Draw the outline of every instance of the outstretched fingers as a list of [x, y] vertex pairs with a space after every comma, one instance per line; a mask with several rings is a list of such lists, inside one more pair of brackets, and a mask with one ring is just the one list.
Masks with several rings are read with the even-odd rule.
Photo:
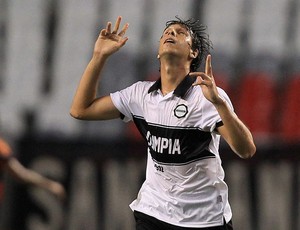
[[122, 18], [123, 17], [119, 16], [118, 17], [115, 24], [114, 28], [112, 32], [112, 34], [117, 34], [117, 33], [119, 29]]
[[208, 55], [206, 59], [205, 70], [205, 72], [192, 72], [188, 75], [192, 76], [196, 76], [197, 77], [196, 80], [193, 85], [201, 85], [212, 86], [214, 83], [213, 73], [212, 68], [211, 59], [211, 55]]
[[[112, 23], [110, 22], [107, 23], [106, 28], [101, 31], [100, 33], [102, 36], [115, 35], [120, 36], [118, 37], [123, 37], [125, 34], [129, 26], [129, 23], [126, 23], [123, 27], [119, 33], [118, 32], [120, 28], [120, 25], [122, 18], [120, 15], [117, 19], [113, 29], [112, 31]], [[128, 38], [123, 38], [126, 39]]]
[[105, 35], [112, 33], [111, 32], [112, 23], [110, 22], [108, 22], [106, 28], [106, 34]]
[[211, 59], [211, 55], [208, 55], [206, 59], [205, 70], [205, 72], [192, 72], [188, 75], [196, 77], [196, 79], [194, 83], [193, 82], [193, 86], [197, 86], [198, 85], [201, 87], [203, 94], [206, 98], [208, 100], [214, 104], [224, 100], [219, 96], [218, 92], [213, 75], [212, 70]]
[[119, 34], [118, 35], [122, 37], [123, 36], [124, 36], [129, 26], [129, 23], [126, 23], [123, 27]]
[[122, 46], [124, 46], [128, 39], [129, 38], [124, 36], [129, 26], [128, 22], [123, 26], [121, 30], [120, 29], [120, 25], [122, 17], [120, 16], [119, 16], [116, 21], [114, 27], [111, 22], [107, 22], [106, 27], [106, 28], [101, 30], [99, 36], [95, 45], [96, 52], [100, 52], [105, 55], [108, 56], [119, 50]]

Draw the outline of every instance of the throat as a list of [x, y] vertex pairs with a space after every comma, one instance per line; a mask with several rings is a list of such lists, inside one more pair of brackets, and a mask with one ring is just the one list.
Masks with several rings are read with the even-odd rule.
[[165, 96], [174, 90], [167, 90], [161, 89], [162, 95]]

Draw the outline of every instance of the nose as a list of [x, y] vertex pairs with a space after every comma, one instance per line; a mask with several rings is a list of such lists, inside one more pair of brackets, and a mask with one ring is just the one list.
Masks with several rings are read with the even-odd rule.
[[167, 31], [167, 35], [170, 35], [175, 36], [175, 31], [172, 29], [171, 29]]

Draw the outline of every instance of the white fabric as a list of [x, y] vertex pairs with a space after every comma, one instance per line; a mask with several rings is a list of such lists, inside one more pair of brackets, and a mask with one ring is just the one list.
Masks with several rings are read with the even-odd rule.
[[[224, 181], [224, 172], [221, 165], [221, 160], [218, 152], [220, 136], [214, 131], [217, 123], [221, 120], [214, 106], [203, 96], [200, 87], [191, 87], [187, 92], [183, 98], [175, 96], [172, 92], [163, 97], [159, 89], [148, 94], [148, 90], [154, 82], [138, 82], [123, 90], [111, 94], [112, 101], [118, 110], [125, 116], [124, 120], [128, 121], [136, 117], [144, 119], [147, 124], [168, 131], [172, 129], [184, 131], [194, 128], [199, 129], [199, 132], [210, 133], [211, 139], [206, 149], [212, 154], [192, 161], [180, 163], [166, 162], [160, 162], [153, 157], [150, 153], [151, 148], [162, 154], [173, 154], [172, 157], [180, 157], [186, 146], [176, 146], [176, 138], [153, 137], [147, 130], [148, 152], [148, 158], [146, 176], [146, 180], [142, 186], [136, 200], [130, 205], [131, 209], [139, 211], [171, 224], [186, 227], [208, 227], [222, 225], [225, 217], [226, 223], [231, 219], [232, 215], [228, 200], [228, 191], [227, 186]], [[187, 105], [187, 115], [181, 118], [176, 117], [174, 110], [179, 105]], [[219, 89], [220, 93], [232, 108], [231, 102], [226, 94], [223, 90]], [[153, 144], [155, 138], [157, 144]]]

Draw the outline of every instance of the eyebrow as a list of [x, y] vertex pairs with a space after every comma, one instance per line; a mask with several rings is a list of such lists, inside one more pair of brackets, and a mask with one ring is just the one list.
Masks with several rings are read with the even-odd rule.
[[176, 30], [183, 29], [184, 30], [192, 36], [193, 33], [192, 30], [191, 30], [186, 26], [184, 24], [176, 23], [174, 24], [172, 24], [167, 27], [163, 30], [163, 33], [168, 30], [171, 26], [176, 25], [180, 25], [180, 27], [178, 28], [176, 28]]

